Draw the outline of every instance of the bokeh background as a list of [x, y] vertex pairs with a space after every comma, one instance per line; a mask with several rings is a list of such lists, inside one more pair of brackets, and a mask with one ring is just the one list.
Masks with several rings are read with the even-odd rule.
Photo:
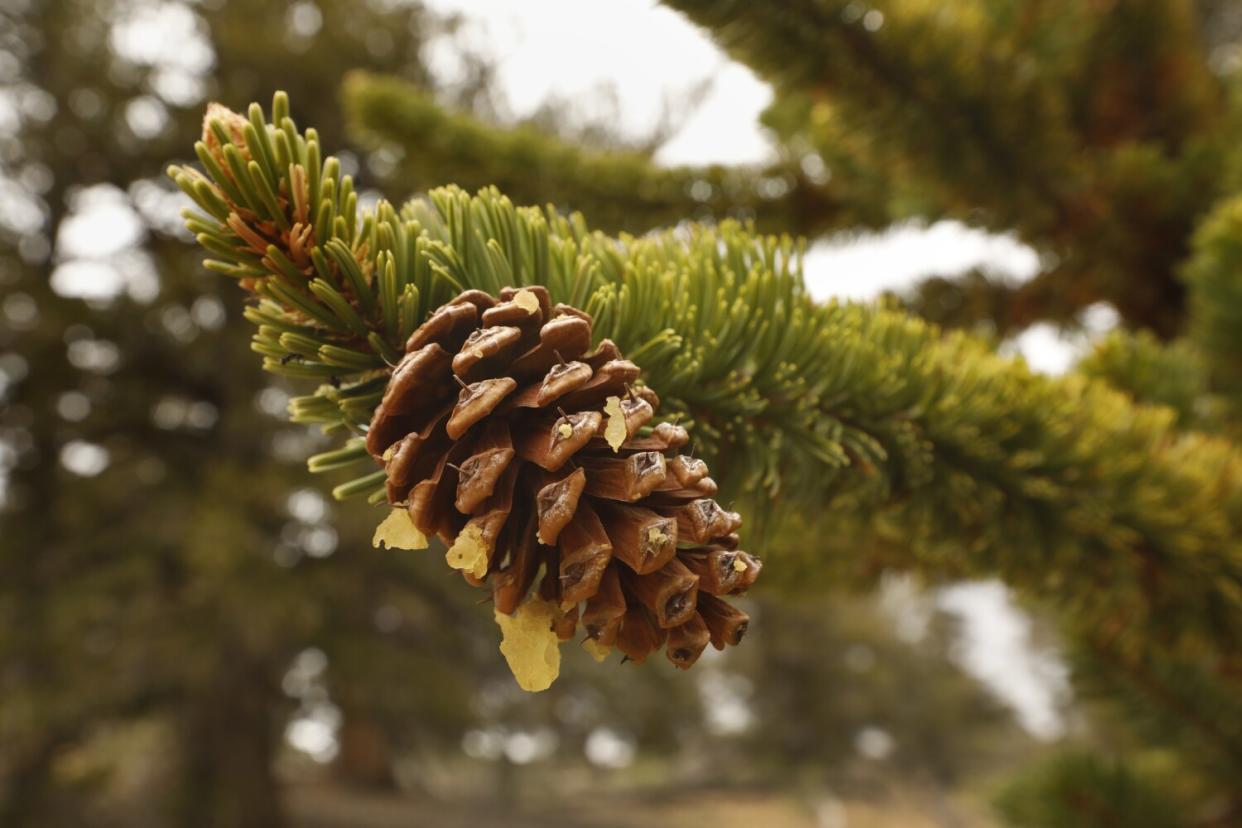
[[[571, 646], [560, 682], [540, 696], [519, 692], [499, 657], [492, 615], [433, 553], [380, 553], [368, 544], [378, 513], [361, 504], [331, 502], [329, 484], [307, 477], [304, 459], [325, 446], [314, 432], [284, 420], [292, 385], [261, 374], [235, 287], [205, 272], [178, 215], [187, 202], [162, 175], [168, 162], [191, 160], [206, 101], [239, 107], [287, 89], [299, 124], [315, 126], [371, 201], [451, 182], [433, 166], [414, 176], [399, 156], [348, 128], [340, 97], [342, 78], [359, 69], [413, 81], [442, 105], [499, 125], [524, 124], [594, 148], [641, 153], [661, 164], [773, 164], [780, 153], [759, 117], [773, 93], [678, 14], [641, 0], [504, 2], [369, 0], [0, 0], [0, 825], [197, 826], [583, 825], [968, 826], [994, 825], [989, 804], [1013, 771], [1066, 746], [1110, 743], [1110, 720], [1068, 687], [1054, 629], [1038, 604], [1019, 604], [998, 582], [937, 583], [827, 572], [797, 587], [779, 579], [745, 599], [756, 622], [746, 645], [724, 655], [710, 651], [689, 675], [661, 663], [600, 668]], [[807, 255], [807, 279], [816, 297], [874, 298], [926, 277], [980, 271], [1019, 285], [1040, 271], [1039, 255], [1010, 236], [947, 220], [825, 233]], [[1068, 326], [1036, 325], [1002, 344], [1047, 372], [1062, 372], [1087, 343], [1118, 322], [1111, 305], [1091, 304]]]

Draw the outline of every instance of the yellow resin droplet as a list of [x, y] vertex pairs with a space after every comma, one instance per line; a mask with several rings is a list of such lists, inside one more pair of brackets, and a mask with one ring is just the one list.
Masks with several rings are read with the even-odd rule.
[[559, 425], [558, 430], [559, 435], [563, 438], [567, 438], [571, 437], [573, 433], [573, 429], [571, 425], [567, 423], [563, 423]]
[[614, 453], [618, 451], [628, 436], [624, 414], [622, 410], [620, 398], [616, 396], [611, 396], [606, 399], [604, 412], [608, 419], [604, 436]]
[[492, 549], [484, 541], [481, 527], [477, 524], [468, 524], [458, 535], [453, 544], [446, 553], [446, 561], [451, 568], [468, 572], [476, 578], [483, 578], [486, 574]]
[[601, 644], [597, 639], [587, 638], [582, 643], [583, 649], [587, 651], [598, 663], [603, 663], [612, 651], [612, 647]]
[[743, 572], [747, 570], [748, 566], [746, 562], [739, 557], [734, 560], [733, 565], [733, 569], [737, 572]]
[[648, 531], [648, 541], [654, 545], [660, 545], [664, 543], [668, 540], [668, 536], [663, 533], [658, 527], [651, 527]]
[[512, 301], [529, 314], [533, 314], [540, 309], [538, 298], [532, 291], [525, 289], [520, 289], [514, 296]]
[[377, 527], [373, 536], [373, 546], [377, 548], [385, 547], [391, 549], [421, 550], [428, 547], [427, 537], [415, 527], [406, 511], [400, 508], [393, 508], [389, 514]]
[[495, 610], [495, 619], [501, 630], [502, 638], [499, 648], [520, 687], [529, 692], [537, 692], [548, 689], [559, 674], [560, 662], [559, 640], [552, 626], [557, 610], [553, 602], [533, 598], [524, 602], [511, 616]]

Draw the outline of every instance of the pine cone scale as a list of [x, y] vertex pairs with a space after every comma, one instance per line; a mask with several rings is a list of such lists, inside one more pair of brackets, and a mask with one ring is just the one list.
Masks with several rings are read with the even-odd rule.
[[458, 350], [465, 339], [475, 328], [479, 313], [476, 306], [468, 302], [461, 302], [443, 306], [409, 336], [404, 349], [407, 353], [416, 351], [433, 342], [437, 342], [454, 351]]
[[571, 391], [580, 388], [591, 379], [593, 372], [589, 365], [583, 362], [574, 361], [553, 365], [539, 382], [528, 385], [511, 401], [510, 406], [518, 408], [545, 408]]
[[564, 361], [575, 360], [586, 354], [590, 346], [591, 330], [590, 323], [580, 318], [566, 316], [550, 321], [539, 331], [539, 344], [517, 358], [510, 368], [511, 374], [520, 380], [546, 375], [552, 366]]
[[676, 522], [648, 509], [636, 506], [618, 504], [602, 500], [596, 502], [605, 530], [613, 543], [615, 556], [637, 573], [644, 574], [657, 570], [670, 560], [677, 551], [677, 537]]
[[387, 479], [387, 493], [390, 502], [397, 503], [405, 500], [412, 486], [429, 475], [443, 453], [450, 445], [448, 437], [440, 426], [443, 420], [443, 416], [434, 419], [420, 432], [411, 432], [390, 447], [392, 454], [386, 463]]
[[696, 614], [670, 631], [667, 650], [669, 658], [678, 668], [687, 669], [696, 662], [710, 641], [710, 632], [703, 618]]
[[411, 430], [420, 414], [437, 406], [445, 397], [445, 380], [449, 378], [450, 354], [437, 344], [432, 343], [418, 351], [407, 354], [393, 371], [380, 403], [375, 410], [367, 435], [366, 446], [369, 453], [378, 458], [395, 442]]
[[659, 451], [635, 452], [624, 458], [601, 457], [583, 458], [580, 463], [590, 472], [586, 491], [592, 496], [625, 502], [634, 502], [647, 497], [665, 481], [667, 474], [666, 458]]
[[536, 496], [536, 505], [538, 525], [537, 537], [540, 543], [547, 545], [555, 545], [562, 530], [568, 525], [575, 515], [586, 483], [586, 475], [582, 468], [577, 468], [569, 474], [542, 487]]
[[493, 428], [476, 442], [473, 453], [458, 466], [455, 508], [463, 514], [475, 514], [480, 506], [491, 497], [499, 480], [508, 470], [516, 468], [512, 462], [516, 454], [510, 442], [507, 428], [501, 423], [499, 428]]
[[463, 388], [446, 426], [447, 435], [452, 439], [459, 439], [473, 425], [490, 415], [504, 399], [516, 389], [517, 385], [516, 381], [510, 377], [498, 377], [473, 383]]
[[632, 595], [636, 596], [653, 615], [657, 624], [663, 628], [670, 628], [686, 622], [696, 611], [698, 578], [674, 558], [659, 570], [647, 575], [639, 575], [623, 571], [622, 580]]
[[600, 580], [613, 556], [613, 544], [597, 514], [588, 502], [582, 502], [562, 534], [558, 546], [560, 552], [559, 577], [564, 596], [562, 600], [575, 602], [588, 598], [597, 591]]

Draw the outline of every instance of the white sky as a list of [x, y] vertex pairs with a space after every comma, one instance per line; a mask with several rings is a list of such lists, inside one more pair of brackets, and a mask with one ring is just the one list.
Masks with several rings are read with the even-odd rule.
[[[774, 151], [757, 123], [758, 116], [771, 99], [771, 90], [745, 67], [731, 61], [690, 22], [650, 0], [531, 0], [516, 5], [502, 0], [424, 0], [434, 11], [463, 13], [467, 24], [452, 38], [440, 38], [427, 45], [425, 55], [437, 76], [451, 82], [460, 67], [462, 52], [486, 55], [497, 62], [499, 86], [516, 118], [529, 114], [550, 96], [573, 101], [584, 118], [612, 114], [598, 94], [603, 85], [612, 84], [620, 110], [619, 130], [639, 136], [656, 124], [664, 100], [685, 93], [697, 80], [712, 78], [711, 92], [656, 157], [662, 164], [749, 163], [770, 159]], [[1015, 280], [1029, 279], [1039, 269], [1036, 252], [1009, 237], [987, 235], [950, 221], [928, 226], [901, 226], [886, 232], [820, 241], [807, 253], [806, 281], [817, 298], [871, 299], [885, 289], [900, 289], [929, 274], [949, 275], [983, 264]], [[1032, 651], [1029, 622], [997, 582], [978, 582], [941, 590], [937, 603], [967, 622], [960, 662], [1014, 706], [1023, 725], [1035, 736], [1054, 738], [1063, 729], [1057, 706], [1064, 689], [1064, 669], [1046, 654]], [[1056, 373], [1067, 370], [1084, 340], [1065, 340], [1049, 327], [1036, 325], [1013, 344], [1036, 369]], [[1091, 328], [1104, 329], [1111, 320], [1106, 310], [1093, 313]]]

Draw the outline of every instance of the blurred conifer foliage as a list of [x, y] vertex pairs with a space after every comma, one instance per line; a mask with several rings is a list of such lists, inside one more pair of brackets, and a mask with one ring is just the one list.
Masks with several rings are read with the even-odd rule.
[[[720, 699], [664, 671], [600, 673], [593, 662], [570, 660], [554, 693], [537, 700], [519, 697], [496, 654], [494, 624], [432, 560], [365, 549], [376, 516], [363, 503], [337, 504], [305, 477], [306, 456], [332, 448], [331, 441], [284, 420], [289, 396], [308, 391], [301, 380], [264, 377], [248, 349], [240, 291], [202, 268], [177, 215], [183, 201], [162, 172], [168, 158], [190, 159], [208, 99], [239, 108], [282, 87], [364, 191], [373, 171], [349, 150], [335, 90], [346, 72], [359, 71], [433, 87], [417, 55], [426, 37], [453, 27], [407, 4], [257, 0], [0, 0], [0, 657], [0, 826], [277, 826], [286, 821], [280, 775], [300, 772], [284, 736], [291, 725], [336, 727], [329, 774], [343, 786], [420, 787], [426, 771], [460, 760], [463, 736], [541, 732], [552, 723], [559, 739], [555, 766], [572, 766], [601, 728], [637, 746], [643, 761], [709, 756], [708, 779], [786, 778], [783, 742], [798, 735], [767, 728], [788, 710], [756, 704], [749, 729], [706, 736]], [[934, 634], [913, 645], [895, 636], [884, 615], [863, 598], [824, 603], [821, 593], [774, 611], [762, 635], [792, 637], [813, 622], [823, 645], [782, 653], [782, 664], [803, 659], [807, 727], [841, 735], [827, 744], [799, 748], [804, 768], [836, 773], [857, 760], [847, 741], [863, 722], [884, 728], [894, 740], [894, 775], [933, 755], [953, 778], [1028, 748], [1006, 712], [949, 660], [951, 637]], [[766, 694], [770, 665], [744, 661], [713, 670], [716, 683]], [[487, 113], [489, 67], [480, 64], [447, 98], [465, 110]], [[510, 791], [514, 765], [485, 751], [477, 790]], [[892, 684], [892, 676], [914, 676], [943, 701], [912, 707]], [[522, 191], [535, 203], [562, 198], [558, 189]], [[617, 191], [599, 203], [648, 209]], [[659, 219], [673, 223], [682, 211], [674, 197]], [[840, 669], [850, 646], [872, 654]]]
[[344, 87], [350, 128], [371, 146], [418, 146], [388, 178], [399, 191], [443, 183], [497, 184], [521, 202], [545, 180], [547, 197], [564, 208], [581, 210], [604, 229], [644, 229], [688, 217], [754, 217], [761, 229], [815, 236], [909, 219], [957, 219], [970, 225], [1015, 234], [1041, 254], [1042, 271], [1024, 285], [973, 278], [933, 293], [915, 292], [915, 307], [942, 322], [985, 325], [1006, 334], [1043, 320], [1072, 324], [1080, 310], [1095, 302], [1112, 302], [1128, 325], [1171, 338], [1186, 330], [1186, 286], [1179, 277], [1197, 225], [1236, 182], [1235, 39], [1239, 17], [1235, 3], [1181, 0], [929, 3], [922, 0], [805, 0], [776, 4], [723, 0], [669, 0], [729, 52], [773, 85], [777, 96], [762, 118], [778, 148], [778, 160], [759, 168], [660, 168], [636, 155], [594, 151], [542, 139], [529, 126], [501, 132], [439, 107], [428, 94], [385, 77], [356, 75]]

